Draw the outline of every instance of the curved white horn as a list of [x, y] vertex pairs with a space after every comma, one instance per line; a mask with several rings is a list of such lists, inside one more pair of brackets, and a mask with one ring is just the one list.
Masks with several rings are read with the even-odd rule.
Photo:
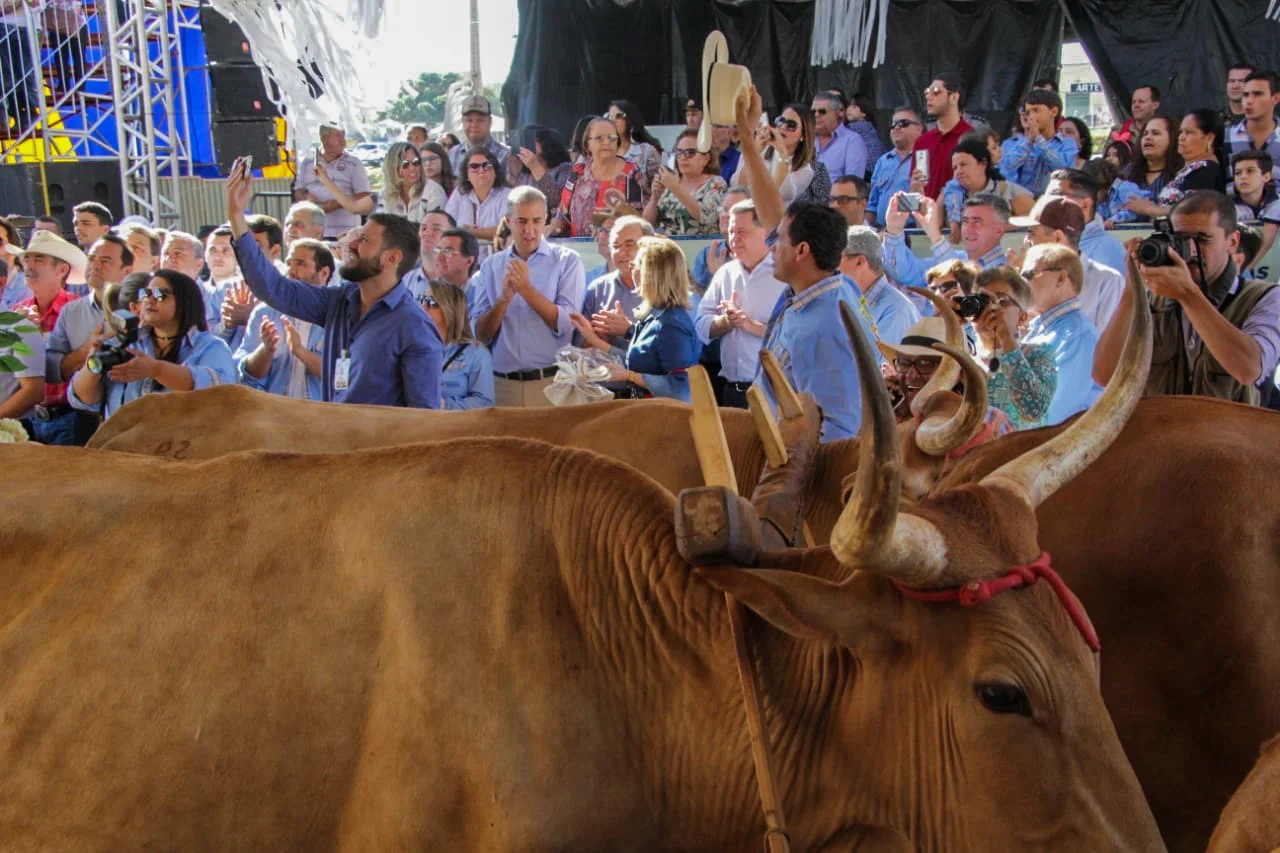
[[[944, 357], [936, 371], [916, 395], [912, 403], [912, 413], [918, 415], [926, 402], [938, 391], [950, 391], [960, 379], [961, 366], [952, 359]], [[963, 348], [967, 345], [962, 324], [948, 300], [925, 288], [908, 287], [907, 289], [925, 298], [933, 304], [939, 317], [943, 320], [946, 331], [946, 342], [954, 347]]]
[[947, 418], [933, 417], [924, 419], [915, 431], [915, 442], [922, 452], [935, 457], [941, 457], [961, 447], [976, 435], [985, 420], [988, 404], [987, 374], [963, 346], [958, 347], [948, 344], [933, 344], [932, 348], [948, 355], [959, 365], [964, 375], [964, 395], [961, 405], [954, 414]]

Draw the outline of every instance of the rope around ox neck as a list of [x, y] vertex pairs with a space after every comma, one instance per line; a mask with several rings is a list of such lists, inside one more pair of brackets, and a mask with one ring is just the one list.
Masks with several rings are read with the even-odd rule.
[[975, 608], [998, 594], [1007, 590], [1035, 584], [1038, 580], [1043, 579], [1048, 582], [1090, 650], [1094, 652], [1100, 651], [1100, 642], [1095, 630], [1079, 602], [1071, 593], [1066, 584], [1051, 566], [1051, 556], [1043, 551], [1033, 563], [1009, 569], [1005, 575], [991, 580], [973, 580], [959, 587], [936, 590], [920, 590], [905, 586], [897, 581], [893, 581], [895, 587], [907, 597], [926, 602], [958, 602], [962, 607]]

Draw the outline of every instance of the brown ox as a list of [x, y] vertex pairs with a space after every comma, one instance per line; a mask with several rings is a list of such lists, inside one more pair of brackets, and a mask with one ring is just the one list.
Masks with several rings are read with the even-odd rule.
[[[1099, 697], [1097, 661], [1048, 582], [1001, 594], [976, 609], [918, 602], [898, 586], [933, 587], [989, 578], [1038, 555], [1033, 509], [1112, 440], [1145, 377], [1130, 343], [1119, 379], [1073, 431], [990, 477], [898, 510], [900, 460], [886, 393], [871, 396], [857, 484], [829, 548], [760, 555], [756, 571], [718, 565], [693, 573], [677, 551], [671, 494], [639, 472], [594, 454], [535, 442], [483, 439], [327, 455], [246, 453], [193, 464], [58, 448], [7, 448], [2, 454], [10, 508], [0, 519], [8, 592], [0, 601], [0, 831], [9, 850], [219, 849], [738, 850], [751, 848], [761, 826], [721, 590], [729, 591], [763, 619], [749, 626], [773, 754], [797, 849], [1160, 851], [1156, 828]], [[876, 366], [866, 340], [856, 339], [866, 389]], [[75, 528], [53, 523], [67, 505], [78, 508]], [[126, 508], [102, 495], [128, 494]]]
[[1210, 841], [1208, 853], [1271, 853], [1280, 848], [1280, 735], [1263, 746], [1262, 754], [1254, 768], [1223, 811], [1221, 819]]

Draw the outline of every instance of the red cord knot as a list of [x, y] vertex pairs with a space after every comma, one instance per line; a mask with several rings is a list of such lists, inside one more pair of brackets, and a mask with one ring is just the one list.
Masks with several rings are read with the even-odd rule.
[[959, 590], [958, 597], [959, 604], [964, 607], [976, 607], [986, 602], [992, 597], [992, 593], [988, 585], [981, 581], [971, 581]]

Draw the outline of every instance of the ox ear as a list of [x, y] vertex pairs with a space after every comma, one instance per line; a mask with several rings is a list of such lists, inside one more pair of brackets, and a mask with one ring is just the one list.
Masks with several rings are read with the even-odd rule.
[[702, 567], [694, 570], [714, 586], [731, 596], [775, 627], [798, 639], [828, 644], [839, 644], [862, 653], [882, 652], [902, 645], [901, 597], [884, 578], [856, 571], [851, 578], [839, 584], [802, 572], [779, 570], [754, 570], [717, 567]]

